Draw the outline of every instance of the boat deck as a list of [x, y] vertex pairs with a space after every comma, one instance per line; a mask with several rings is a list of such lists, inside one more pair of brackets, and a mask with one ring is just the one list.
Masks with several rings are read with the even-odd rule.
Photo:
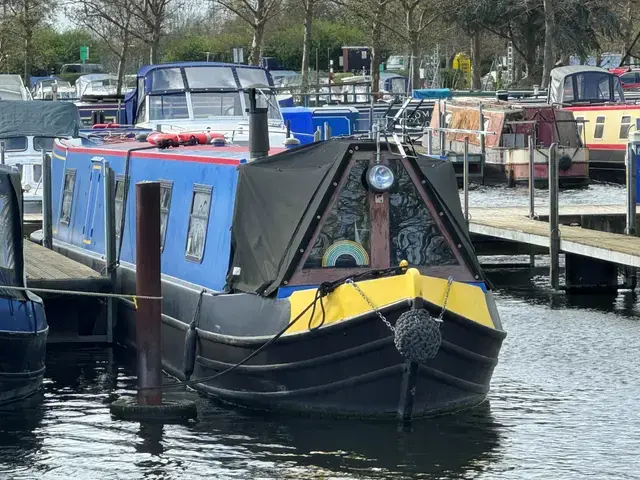
[[[585, 228], [565, 224], [573, 219], [591, 216], [625, 216], [625, 206], [617, 205], [593, 206], [567, 206], [559, 208], [560, 226], [560, 251], [633, 267], [640, 267], [640, 237]], [[528, 214], [528, 207], [517, 207], [489, 208], [470, 208], [470, 216], [469, 229], [471, 233], [536, 246], [549, 247], [549, 225], [547, 221], [549, 213], [548, 207], [539, 207], [536, 212], [538, 219], [529, 219]]]
[[48, 281], [66, 280], [87, 279], [101, 278], [99, 273], [90, 268], [31, 241], [24, 241], [25, 259], [25, 267], [28, 284], [30, 286], [35, 286], [34, 282], [40, 283]]

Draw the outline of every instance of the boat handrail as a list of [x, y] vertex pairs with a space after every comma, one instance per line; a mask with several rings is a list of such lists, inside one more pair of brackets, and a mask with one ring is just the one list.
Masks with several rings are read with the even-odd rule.
[[484, 130], [477, 130], [459, 129], [439, 127], [434, 127], [428, 126], [423, 128], [427, 131], [437, 131], [449, 133], [457, 133], [479, 135], [497, 135], [497, 133], [492, 131]]

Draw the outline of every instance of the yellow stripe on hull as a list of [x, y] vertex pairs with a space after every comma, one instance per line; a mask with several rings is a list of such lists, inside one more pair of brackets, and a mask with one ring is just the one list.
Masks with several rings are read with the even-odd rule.
[[[424, 276], [415, 268], [409, 268], [405, 274], [377, 279], [356, 282], [358, 286], [370, 300], [377, 309], [406, 300], [412, 300], [420, 297], [433, 304], [443, 306], [448, 283], [446, 279]], [[447, 303], [447, 310], [475, 322], [491, 328], [496, 328], [487, 306], [485, 294], [480, 287], [458, 282], [452, 282]], [[343, 284], [323, 298], [324, 310], [324, 326], [357, 317], [373, 310], [352, 284]], [[290, 321], [297, 317], [314, 299], [317, 289], [309, 289], [293, 292], [289, 298], [291, 309]], [[289, 333], [306, 331], [309, 327], [310, 310], [290, 328]], [[323, 315], [322, 310], [318, 302], [310, 327], [321, 325]]]

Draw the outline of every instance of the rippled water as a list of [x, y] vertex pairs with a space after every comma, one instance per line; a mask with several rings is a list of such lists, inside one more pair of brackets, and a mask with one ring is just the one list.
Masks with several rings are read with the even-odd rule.
[[[636, 293], [624, 292], [610, 296], [569, 296], [549, 290], [545, 269], [502, 270], [489, 274], [497, 287], [496, 298], [507, 335], [493, 379], [489, 402], [470, 412], [417, 422], [409, 432], [398, 431], [394, 425], [349, 421], [314, 420], [243, 412], [222, 407], [206, 397], [187, 393], [198, 401], [198, 422], [166, 426], [111, 420], [107, 404], [121, 394], [130, 393], [135, 382], [131, 351], [72, 347], [50, 349], [44, 393], [0, 413], [0, 479], [189, 479], [193, 478], [374, 479], [424, 478], [433, 479], [512, 479], [533, 478], [556, 479], [619, 479], [640, 478], [640, 414], [637, 406], [640, 399], [640, 306]], [[602, 186], [599, 197], [615, 199], [618, 189]], [[490, 192], [481, 197], [490, 205]], [[494, 202], [504, 195], [499, 189]]]

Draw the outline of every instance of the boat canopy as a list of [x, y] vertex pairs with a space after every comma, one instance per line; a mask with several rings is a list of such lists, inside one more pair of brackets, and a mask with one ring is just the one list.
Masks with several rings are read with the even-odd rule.
[[620, 80], [618, 76], [602, 68], [582, 65], [558, 67], [551, 71], [548, 98], [549, 103], [571, 104], [582, 103], [624, 102], [624, 95]]
[[55, 102], [40, 100], [23, 101], [3, 100], [0, 103], [0, 138], [4, 138], [21, 136], [62, 137], [78, 136], [81, 125], [81, 119], [77, 106], [70, 102]]
[[[313, 143], [239, 166], [239, 173], [231, 235], [232, 261], [227, 281], [230, 289], [268, 296], [272, 294], [291, 277], [322, 218], [344, 173], [356, 169], [354, 154], [375, 156], [376, 144], [359, 142], [349, 139], [335, 139], [330, 141]], [[451, 163], [419, 156], [417, 160], [407, 158], [412, 170], [419, 176], [428, 197], [448, 225], [448, 234], [457, 239], [458, 249], [475, 279], [483, 279], [482, 271], [476, 258], [462, 213], [455, 174]], [[418, 221], [417, 230], [409, 231], [399, 224], [391, 227], [396, 244], [414, 248], [424, 263], [408, 258], [409, 263], [428, 266], [428, 258], [446, 262], [447, 246], [433, 235], [440, 235], [423, 224], [415, 204], [403, 216], [405, 224], [415, 217]], [[333, 245], [345, 243], [342, 227], [359, 237], [368, 237], [370, 226], [363, 218], [369, 219], [368, 213], [362, 211], [362, 218], [358, 218], [357, 205], [367, 205], [366, 192], [360, 193], [364, 171], [358, 171], [340, 192], [340, 203], [347, 206], [332, 235], [326, 240]], [[406, 202], [414, 187], [399, 183], [392, 202], [396, 207]], [[352, 246], [358, 242], [346, 241]], [[400, 263], [392, 259], [394, 266]]]
[[[248, 88], [258, 88], [261, 93], [262, 106], [269, 108], [269, 119], [283, 121], [276, 100], [273, 80], [267, 71], [260, 67], [244, 65], [213, 62], [182, 62], [176, 63], [143, 66], [138, 72], [136, 89], [125, 96], [125, 106], [128, 122], [133, 123], [141, 123], [148, 116], [148, 121], [175, 120], [194, 120], [215, 117], [245, 117], [248, 104], [246, 97]], [[148, 107], [149, 112], [144, 111]]]
[[80, 98], [89, 92], [88, 94], [91, 95], [95, 93], [92, 90], [96, 89], [103, 90], [108, 94], [115, 94], [118, 79], [115, 75], [99, 73], [100, 74], [89, 74], [80, 76], [75, 83], [77, 97]]
[[446, 88], [440, 89], [414, 89], [412, 95], [414, 99], [446, 99], [451, 98], [452, 95], [450, 89]]
[[0, 165], [0, 296], [18, 300], [26, 300], [29, 294], [25, 291], [2, 288], [4, 286], [25, 287], [23, 256], [22, 217], [22, 188], [19, 172], [11, 167]]

